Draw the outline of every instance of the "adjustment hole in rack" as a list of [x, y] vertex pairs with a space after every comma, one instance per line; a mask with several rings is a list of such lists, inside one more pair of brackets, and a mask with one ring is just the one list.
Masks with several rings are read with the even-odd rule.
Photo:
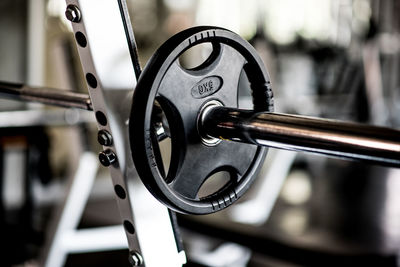
[[126, 219], [123, 223], [125, 229], [128, 233], [133, 234], [135, 233], [135, 231], [134, 227], [131, 222], [127, 221]]
[[85, 35], [81, 32], [79, 31], [75, 33], [75, 37], [77, 42], [80, 46], [84, 48], [85, 47], [87, 46], [87, 41]]
[[86, 80], [90, 87], [94, 89], [97, 87], [97, 80], [95, 76], [91, 73], [87, 73], [86, 76]]
[[116, 194], [119, 198], [124, 199], [126, 198], [126, 193], [123, 187], [119, 185], [116, 185], [114, 188]]
[[103, 112], [99, 111], [98, 110], [95, 114], [95, 115], [97, 122], [103, 126], [107, 125], [107, 119]]

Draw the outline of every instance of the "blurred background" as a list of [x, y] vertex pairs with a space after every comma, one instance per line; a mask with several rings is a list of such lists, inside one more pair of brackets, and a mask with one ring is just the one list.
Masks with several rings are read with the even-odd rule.
[[[259, 52], [270, 73], [274, 92], [276, 111], [352, 121], [400, 128], [400, 0], [283, 0], [279, 1], [265, 0], [127, 0], [142, 67], [158, 47], [173, 34], [194, 25], [213, 25], [230, 29], [249, 41]], [[190, 266], [400, 266], [400, 170], [306, 154], [271, 150], [256, 183], [240, 202], [220, 213], [204, 216], [179, 216], [178, 220]], [[2, 249], [0, 266], [37, 266], [58, 211], [66, 196], [68, 186], [78, 167], [83, 151], [102, 151], [97, 142], [97, 128], [91, 112], [70, 110], [0, 99], [0, 225]], [[43, 86], [87, 93], [69, 21], [65, 17], [65, 2], [61, 0], [1, 0], [0, 5], [0, 81], [24, 83], [33, 86]], [[121, 224], [108, 169], [100, 167], [93, 188], [79, 225], [81, 229]], [[65, 266], [129, 266], [126, 248], [111, 251], [87, 253], [75, 253], [68, 256]], [[131, 61], [128, 54], [107, 55], [110, 68], [118, 70]], [[123, 80], [111, 72], [106, 82], [117, 87], [134, 87], [130, 80]]]

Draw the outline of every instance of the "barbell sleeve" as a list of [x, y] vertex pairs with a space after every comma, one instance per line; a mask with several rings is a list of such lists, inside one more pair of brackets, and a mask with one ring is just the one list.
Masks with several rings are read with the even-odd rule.
[[400, 131], [382, 127], [318, 118], [267, 112], [263, 113], [224, 107], [214, 106], [203, 112], [198, 130], [209, 137], [283, 149], [318, 153], [337, 157], [355, 159], [388, 166], [400, 167]]

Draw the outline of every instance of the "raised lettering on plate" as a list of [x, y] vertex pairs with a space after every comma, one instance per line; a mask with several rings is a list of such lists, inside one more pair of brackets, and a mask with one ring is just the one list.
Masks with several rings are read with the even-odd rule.
[[221, 77], [217, 76], [210, 76], [205, 78], [204, 78], [194, 85], [191, 89], [191, 93], [193, 97], [198, 99], [206, 97], [211, 95], [218, 91], [221, 87], [223, 83], [223, 81]]

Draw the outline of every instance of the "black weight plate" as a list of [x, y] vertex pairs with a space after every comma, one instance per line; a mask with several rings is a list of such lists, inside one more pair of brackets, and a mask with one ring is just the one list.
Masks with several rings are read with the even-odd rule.
[[[238, 86], [240, 74], [244, 70], [249, 80], [253, 98], [253, 108], [258, 111], [272, 111], [273, 108], [269, 77], [263, 63], [252, 46], [236, 34], [225, 29], [213, 27], [195, 27], [176, 34], [162, 45], [148, 62], [139, 79], [134, 95], [129, 127], [132, 156], [139, 175], [145, 185], [154, 196], [169, 207], [177, 212], [193, 214], [207, 214], [226, 208], [242, 196], [248, 189], [255, 177], [266, 155], [266, 148], [229, 141], [222, 141], [214, 145], [206, 145], [198, 133], [198, 117], [203, 107], [212, 101], [217, 101], [227, 107], [238, 108]], [[154, 125], [160, 112], [155, 106], [160, 106], [168, 122], [168, 131], [171, 138], [171, 162], [166, 176], [163, 168]], [[213, 51], [207, 60], [198, 67], [191, 69], [184, 69], [179, 62], [179, 56], [191, 47], [205, 42], [212, 43]], [[199, 197], [199, 191], [204, 182], [213, 174], [222, 171], [229, 172], [230, 179], [223, 187], [207, 196]]]

